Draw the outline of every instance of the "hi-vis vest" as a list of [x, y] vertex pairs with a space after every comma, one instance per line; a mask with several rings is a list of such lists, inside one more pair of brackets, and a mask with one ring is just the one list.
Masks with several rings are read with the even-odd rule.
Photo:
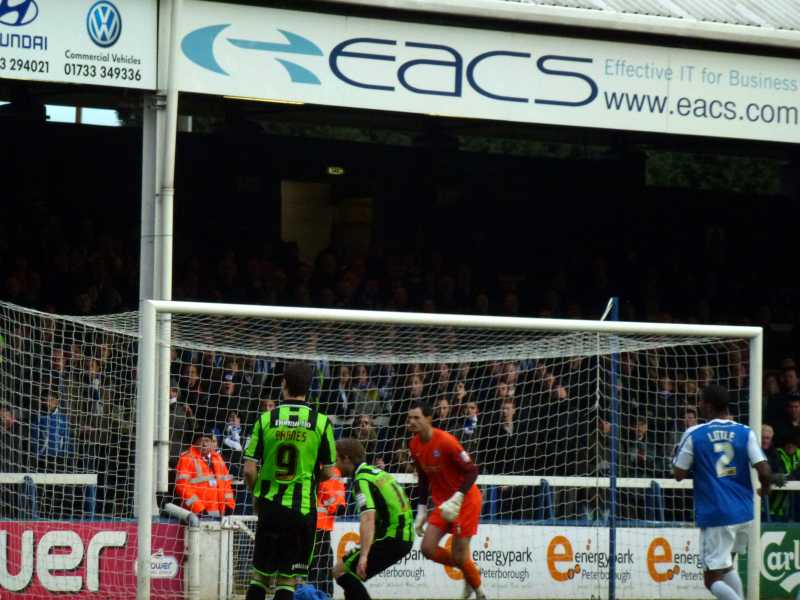
[[[769, 503], [770, 513], [773, 517], [782, 518], [789, 516], [790, 502], [793, 497], [790, 492], [778, 489], [773, 491], [769, 497]], [[778, 448], [777, 454], [784, 472], [787, 476], [793, 473], [800, 465], [800, 451], [796, 451], [794, 454], [789, 454], [782, 448]]]
[[333, 476], [319, 484], [317, 496], [317, 521], [316, 528], [319, 530], [332, 531], [334, 526], [334, 520], [338, 507], [345, 505], [345, 488], [341, 474], [338, 468], [332, 467]]
[[205, 513], [213, 517], [221, 517], [226, 506], [231, 513], [235, 505], [234, 495], [232, 485], [232, 478], [224, 461], [217, 451], [211, 451], [211, 468], [194, 445], [189, 450], [181, 454], [176, 470], [176, 480], [175, 487], [176, 495], [181, 498], [183, 506], [197, 514]]

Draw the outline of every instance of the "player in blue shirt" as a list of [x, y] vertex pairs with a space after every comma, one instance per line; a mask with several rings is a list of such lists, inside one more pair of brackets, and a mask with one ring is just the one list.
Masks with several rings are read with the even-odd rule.
[[673, 461], [673, 473], [676, 480], [681, 481], [693, 474], [694, 486], [695, 521], [700, 530], [700, 550], [704, 568], [704, 584], [718, 600], [744, 600], [741, 580], [733, 567], [735, 553], [743, 551], [747, 545], [750, 522], [754, 515], [753, 490], [750, 471], [751, 465], [756, 469], [761, 486], [760, 495], [769, 494], [771, 482], [771, 470], [754, 432], [748, 427], [732, 420], [728, 410], [729, 395], [726, 389], [717, 385], [709, 385], [703, 389], [699, 405], [700, 411], [707, 422], [690, 428], [684, 433]]

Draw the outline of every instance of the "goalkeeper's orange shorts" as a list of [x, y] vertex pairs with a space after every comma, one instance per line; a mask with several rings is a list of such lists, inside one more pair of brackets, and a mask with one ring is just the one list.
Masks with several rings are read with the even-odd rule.
[[429, 514], [428, 524], [432, 525], [445, 532], [457, 537], [471, 537], [476, 535], [480, 518], [482, 499], [480, 492], [474, 485], [464, 498], [461, 508], [458, 515], [454, 521], [448, 523], [443, 517], [438, 506]]

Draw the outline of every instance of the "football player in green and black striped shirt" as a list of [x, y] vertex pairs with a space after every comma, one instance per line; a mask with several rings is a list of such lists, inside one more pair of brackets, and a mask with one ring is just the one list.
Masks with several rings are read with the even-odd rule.
[[336, 441], [337, 465], [345, 477], [352, 477], [352, 483], [360, 513], [360, 545], [345, 556], [334, 568], [334, 577], [344, 591], [345, 600], [370, 600], [369, 594], [362, 583], [399, 561], [411, 551], [414, 537], [414, 519], [409, 500], [401, 487], [390, 474], [365, 463], [365, 449], [359, 440], [347, 438]]
[[282, 385], [283, 402], [273, 410], [261, 414], [255, 425], [244, 453], [244, 475], [248, 487], [254, 495], [258, 518], [253, 561], [254, 567], [246, 600], [264, 600], [272, 579], [276, 578], [275, 600], [292, 600], [296, 582], [306, 578], [313, 551], [316, 527], [316, 493], [318, 482], [331, 476], [336, 457], [332, 426], [327, 416], [309, 407], [305, 402], [312, 374], [311, 365], [295, 362], [286, 365]]

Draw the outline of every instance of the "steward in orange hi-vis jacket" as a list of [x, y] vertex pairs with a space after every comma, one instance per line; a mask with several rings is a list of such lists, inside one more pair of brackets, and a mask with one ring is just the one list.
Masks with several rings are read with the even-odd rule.
[[345, 488], [340, 469], [333, 467], [334, 476], [320, 483], [318, 487], [317, 500], [317, 518], [314, 557], [309, 573], [309, 582], [326, 593], [329, 597], [333, 598], [333, 580], [332, 576], [333, 558], [333, 552], [331, 544], [331, 532], [334, 526], [335, 516], [339, 508], [345, 506]]
[[182, 501], [183, 507], [195, 513], [219, 518], [233, 511], [235, 504], [231, 475], [220, 454], [212, 449], [212, 434], [202, 432], [195, 435], [192, 446], [180, 456], [176, 469], [175, 493]]

